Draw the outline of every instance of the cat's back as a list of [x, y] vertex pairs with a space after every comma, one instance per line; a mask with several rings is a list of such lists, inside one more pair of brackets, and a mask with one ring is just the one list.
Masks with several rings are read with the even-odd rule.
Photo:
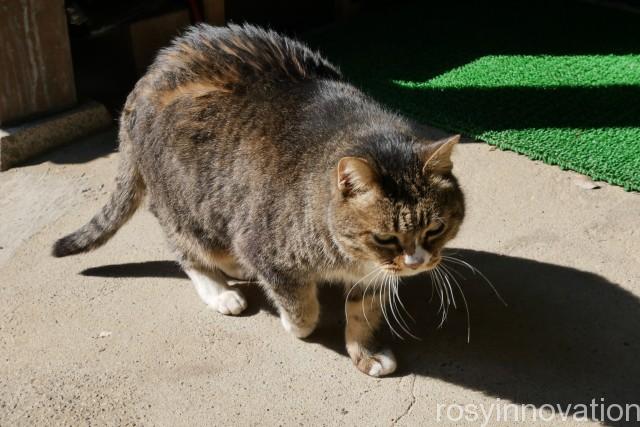
[[[196, 128], [195, 120], [224, 123], [233, 131], [237, 132], [240, 117], [251, 115], [258, 109], [286, 112], [285, 98], [295, 98], [296, 88], [320, 79], [338, 81], [343, 79], [338, 69], [319, 54], [297, 41], [272, 31], [246, 24], [215, 27], [205, 24], [200, 24], [192, 27], [173, 41], [169, 47], [162, 49], [152, 65], [127, 98], [121, 118], [121, 125], [132, 141], [143, 144], [170, 141], [190, 133]], [[290, 99], [290, 106], [297, 104], [296, 99]], [[222, 132], [227, 130], [219, 126], [217, 131]], [[272, 119], [277, 120], [278, 116], [274, 114]]]
[[319, 121], [311, 106], [316, 104], [318, 89], [326, 84], [343, 84], [339, 70], [320, 55], [301, 43], [272, 31], [249, 25], [217, 27], [202, 24], [193, 27], [160, 52], [152, 65], [128, 98], [121, 119], [122, 134], [132, 143], [135, 158], [148, 185], [170, 186], [173, 194], [183, 187], [193, 187], [195, 182], [206, 182], [229, 188], [233, 182], [246, 182], [242, 179], [234, 179], [235, 175], [255, 171], [262, 186], [271, 176], [268, 168], [276, 166], [290, 168], [290, 179], [295, 180], [294, 168], [302, 170], [307, 159], [313, 165], [313, 152], [325, 137], [315, 124]]
[[170, 46], [161, 51], [145, 77], [155, 91], [164, 92], [166, 98], [173, 90], [214, 90], [224, 93], [241, 93], [253, 87], [258, 83], [301, 82], [318, 78], [341, 79], [340, 71], [319, 54], [313, 51], [303, 44], [273, 31], [246, 24], [241, 26], [232, 24], [224, 27], [214, 27], [203, 23], [191, 28], [183, 35], [175, 39]]

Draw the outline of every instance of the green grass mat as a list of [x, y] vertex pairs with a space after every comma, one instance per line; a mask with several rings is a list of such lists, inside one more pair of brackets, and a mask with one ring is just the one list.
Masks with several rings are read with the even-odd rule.
[[425, 4], [412, 4], [310, 36], [309, 40], [339, 64], [348, 78], [384, 103], [425, 123], [468, 135], [498, 146], [632, 190], [640, 191], [640, 17], [578, 3], [541, 4], [537, 2], [497, 8], [470, 6], [453, 9]]

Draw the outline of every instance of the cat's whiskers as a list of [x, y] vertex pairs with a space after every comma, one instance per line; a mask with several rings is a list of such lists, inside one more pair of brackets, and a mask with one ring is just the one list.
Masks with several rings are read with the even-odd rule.
[[[399, 329], [403, 332], [415, 339], [420, 340], [420, 338], [415, 335], [410, 331], [410, 327], [402, 315], [398, 307], [397, 300], [402, 304], [399, 299], [398, 286], [400, 279], [397, 275], [391, 273], [391, 269], [386, 268], [382, 270], [384, 274], [383, 280], [380, 284], [378, 291], [378, 300], [382, 314], [392, 333], [402, 340], [406, 338], [394, 328], [390, 320], [392, 316]], [[391, 315], [387, 314], [387, 302]], [[415, 322], [403, 305], [403, 308], [411, 318]]]
[[381, 287], [379, 293], [379, 301], [381, 310], [384, 318], [392, 333], [404, 341], [404, 337], [395, 330], [391, 323], [388, 315], [386, 309], [386, 301], [388, 300], [387, 291], [388, 290], [387, 285], [390, 276], [388, 272], [384, 271], [384, 279]]
[[441, 314], [441, 321], [437, 328], [442, 327], [446, 318], [446, 302], [444, 294], [440, 276], [437, 274], [436, 269], [433, 269], [429, 271], [432, 273], [432, 286], [437, 292], [440, 299], [440, 305], [437, 312]]
[[392, 295], [395, 302], [394, 306], [403, 324], [407, 327], [409, 327], [404, 318], [400, 310], [401, 307], [405, 313], [408, 314], [411, 319], [415, 322], [412, 316], [408, 313], [401, 300], [399, 294], [399, 286], [400, 278], [397, 276], [393, 276], [392, 284]]
[[404, 312], [408, 315], [411, 320], [415, 323], [415, 319], [413, 317], [406, 308], [402, 301], [401, 300], [399, 292], [399, 283], [401, 282], [401, 278], [397, 276], [396, 277], [396, 283], [395, 288], [397, 299], [400, 305]]
[[384, 308], [384, 304], [382, 296], [382, 294], [384, 290], [384, 283], [387, 277], [387, 275], [386, 271], [384, 271], [383, 276], [383, 280], [379, 287], [378, 288], [378, 300], [381, 311], [386, 322], [389, 326], [392, 332], [395, 332], [389, 322]]
[[434, 278], [432, 270], [428, 270], [429, 275], [431, 279], [431, 285], [432, 283], [431, 290], [431, 295], [428, 301], [430, 303], [433, 299], [435, 293], [435, 289]]
[[391, 284], [391, 301], [395, 300], [395, 304], [392, 303], [392, 312], [394, 309], [397, 315], [395, 318], [400, 320], [399, 324], [403, 331], [413, 338], [417, 340], [422, 340], [412, 333], [409, 326], [403, 316], [398, 307], [398, 303], [402, 306], [403, 310], [408, 314], [411, 319], [415, 322], [413, 318], [408, 312], [402, 303], [399, 294], [398, 286], [400, 281], [399, 277], [393, 274]]
[[[441, 274], [445, 284], [449, 291], [449, 294], [451, 298], [451, 302], [455, 310], [456, 308], [457, 310], [457, 305], [456, 301], [451, 284], [448, 273], [445, 268], [443, 263], [437, 266], [438, 270], [439, 269], [439, 273]], [[442, 269], [441, 271], [440, 269], [441, 267]]]
[[376, 275], [369, 279], [362, 296], [361, 303], [361, 307], [364, 318], [370, 329], [374, 330], [373, 329], [368, 319], [364, 305], [364, 302], [366, 298], [367, 293], [371, 284], [376, 282], [378, 278], [383, 271], [382, 266], [381, 266], [376, 269]]
[[400, 328], [406, 332], [405, 328], [402, 323], [398, 317], [395, 309], [394, 300], [394, 295], [392, 286], [393, 286], [393, 276], [389, 275], [386, 283], [386, 287], [389, 295], [388, 298], [389, 308], [393, 317]]
[[463, 280], [467, 279], [465, 275], [456, 268], [456, 264], [446, 264], [446, 260], [441, 261], [444, 267], [446, 265], [448, 271], [449, 271]]
[[356, 289], [361, 282], [374, 273], [375, 273], [381, 270], [381, 267], [377, 267], [377, 268], [371, 271], [367, 274], [354, 283], [350, 288], [345, 297], [344, 311], [345, 315], [345, 321], [347, 325], [348, 323], [348, 305], [349, 297], [353, 291], [355, 289]]
[[443, 261], [449, 261], [451, 262], [467, 268], [474, 274], [478, 274], [493, 291], [496, 296], [502, 304], [506, 307], [508, 305], [496, 288], [490, 280], [479, 270], [475, 267], [469, 263], [456, 257], [442, 255]]
[[[471, 327], [469, 306], [468, 301], [461, 285], [456, 276], [456, 274], [464, 279], [464, 275], [457, 270], [453, 265], [458, 265], [468, 268], [474, 274], [478, 274], [487, 284], [493, 291], [499, 300], [506, 306], [508, 306], [491, 281], [479, 270], [467, 262], [458, 258], [451, 256], [442, 255], [442, 262], [432, 270], [430, 272], [432, 280], [432, 298], [433, 296], [433, 290], [436, 289], [442, 302], [438, 311], [442, 310], [442, 315], [440, 323], [437, 327], [441, 328], [448, 315], [448, 309], [451, 304], [457, 309], [455, 297], [452, 285], [457, 288], [462, 298], [465, 307], [467, 324], [467, 342], [470, 342]], [[447, 265], [447, 260], [450, 264]]]
[[471, 342], [470, 341], [470, 335], [471, 331], [469, 306], [465, 295], [460, 284], [453, 274], [451, 274], [449, 269], [443, 262], [441, 265], [445, 273], [450, 277], [460, 293], [465, 307], [467, 322], [467, 343]]
[[451, 303], [450, 297], [445, 283], [440, 271], [437, 267], [433, 269], [434, 275], [437, 278], [436, 283], [438, 283], [438, 287], [441, 300], [441, 304], [440, 308], [442, 311], [440, 325], [439, 323], [438, 328], [442, 327], [445, 321], [448, 316], [448, 310]]
[[[370, 289], [374, 288], [370, 304], [377, 298], [382, 315], [392, 334], [403, 340], [406, 334], [419, 341], [421, 339], [413, 334], [402, 312], [406, 313], [413, 322], [415, 321], [402, 301], [399, 292], [400, 278], [388, 264], [382, 264], [366, 274], [351, 286], [345, 298], [345, 317], [348, 324], [348, 313], [347, 306], [351, 293], [366, 280], [366, 285], [362, 294], [361, 305], [362, 312], [369, 328], [373, 329], [367, 316], [364, 304]], [[442, 262], [428, 271], [432, 280], [431, 302], [436, 291], [440, 299], [440, 306], [438, 311], [442, 315], [437, 328], [441, 328], [448, 317], [450, 306], [457, 310], [457, 303], [454, 291], [454, 286], [459, 292], [464, 304], [467, 323], [467, 342], [470, 342], [471, 326], [469, 304], [462, 287], [456, 276], [457, 275], [464, 279], [464, 275], [454, 265], [463, 266], [481, 277], [490, 287], [502, 303], [506, 306], [506, 303], [495, 287], [483, 273], [467, 262], [452, 256], [442, 255]], [[393, 326], [392, 317], [400, 331]], [[382, 281], [378, 280], [382, 274]], [[390, 313], [387, 312], [387, 303]]]

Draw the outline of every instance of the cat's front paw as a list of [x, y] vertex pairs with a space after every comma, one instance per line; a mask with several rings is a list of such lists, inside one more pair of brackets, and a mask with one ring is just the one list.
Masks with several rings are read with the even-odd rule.
[[295, 321], [284, 311], [282, 311], [280, 316], [281, 322], [285, 330], [290, 333], [299, 338], [306, 338], [314, 331], [318, 323], [319, 316], [319, 312], [313, 313], [306, 313], [304, 317]]
[[368, 375], [375, 377], [379, 377], [391, 374], [396, 370], [397, 366], [395, 357], [389, 349], [385, 349], [377, 353], [371, 354], [364, 352], [353, 358], [352, 357], [353, 362], [360, 371]]
[[210, 304], [215, 310], [224, 315], [238, 315], [246, 309], [247, 303], [243, 295], [238, 290], [227, 290], [217, 295], [213, 301]]

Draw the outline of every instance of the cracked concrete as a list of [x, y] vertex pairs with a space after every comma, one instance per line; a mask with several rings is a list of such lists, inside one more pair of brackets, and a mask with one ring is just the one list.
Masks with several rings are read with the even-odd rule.
[[397, 425], [405, 417], [409, 414], [413, 408], [416, 401], [415, 390], [414, 391], [415, 386], [416, 378], [415, 374], [410, 376], [411, 380], [410, 391], [409, 402], [405, 410], [394, 420], [393, 425]]
[[[406, 284], [401, 290], [406, 306], [416, 319], [413, 330], [422, 340], [392, 340], [400, 367], [396, 376], [383, 379], [366, 378], [353, 367], [343, 351], [341, 304], [337, 290], [327, 289], [321, 295], [324, 313], [321, 327], [307, 343], [286, 335], [261, 293], [248, 287], [250, 309], [245, 317], [228, 318], [206, 309], [181, 271], [175, 266], [154, 217], [142, 210], [103, 248], [85, 255], [53, 260], [48, 251], [54, 239], [82, 225], [103, 204], [112, 186], [118, 155], [113, 153], [114, 133], [107, 133], [42, 157], [23, 167], [0, 174], [2, 220], [0, 236], [0, 425], [90, 424], [137, 425], [431, 425], [440, 420], [444, 425], [465, 423], [445, 420], [447, 404], [467, 405], [528, 404], [527, 417], [545, 404], [579, 404], [602, 398], [613, 404], [634, 403], [640, 396], [638, 355], [640, 347], [639, 195], [606, 184], [594, 191], [575, 186], [573, 173], [471, 142], [461, 144], [455, 156], [455, 169], [467, 194], [469, 214], [452, 252], [482, 270], [510, 304], [504, 308], [478, 276], [459, 268], [471, 314], [471, 342], [467, 345], [465, 312], [453, 311], [443, 329], [437, 329], [437, 301], [429, 302], [431, 287], [425, 278]], [[486, 425], [514, 425], [491, 419]], [[529, 420], [524, 425], [551, 425]], [[567, 424], [587, 425], [596, 423], [571, 421]]]

